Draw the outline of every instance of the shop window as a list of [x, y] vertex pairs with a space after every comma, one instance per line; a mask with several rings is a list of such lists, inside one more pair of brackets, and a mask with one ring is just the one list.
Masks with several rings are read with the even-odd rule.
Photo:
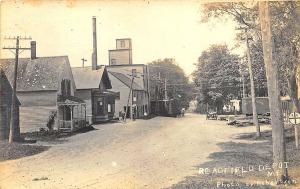
[[112, 112], [112, 108], [111, 104], [108, 104], [108, 113], [111, 113]]

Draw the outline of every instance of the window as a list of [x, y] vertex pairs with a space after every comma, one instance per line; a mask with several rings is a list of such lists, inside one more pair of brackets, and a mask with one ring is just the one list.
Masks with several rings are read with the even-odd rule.
[[121, 40], [120, 43], [121, 48], [124, 48], [125, 46], [125, 41], [123, 40]]
[[98, 115], [100, 115], [104, 114], [103, 101], [103, 99], [102, 98], [98, 98], [97, 103], [97, 109]]
[[111, 65], [115, 65], [116, 63], [116, 59], [111, 59]]
[[108, 104], [108, 113], [111, 113], [112, 111], [112, 109], [111, 104]]
[[71, 108], [67, 106], [66, 108], [65, 106], [65, 118], [63, 118], [67, 121], [70, 121], [71, 120], [71, 116], [72, 112], [71, 113]]

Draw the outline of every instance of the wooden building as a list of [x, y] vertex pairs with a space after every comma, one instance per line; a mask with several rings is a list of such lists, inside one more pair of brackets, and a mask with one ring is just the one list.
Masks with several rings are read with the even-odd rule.
[[[61, 93], [61, 81], [67, 78], [70, 82], [70, 96], [73, 96], [76, 89], [68, 57], [67, 56], [35, 57], [35, 53], [31, 53], [34, 55], [30, 58], [20, 58], [18, 67], [17, 90], [17, 96], [21, 103], [20, 112], [20, 126], [21, 132], [28, 132], [37, 131], [41, 128], [48, 128], [46, 127], [50, 112], [57, 111], [57, 103], [58, 97]], [[14, 59], [0, 59], [0, 66], [4, 71], [8, 79], [12, 84], [14, 69]]]
[[[0, 140], [4, 140], [8, 139], [9, 136], [10, 124], [11, 105], [12, 101], [12, 88], [3, 70], [1, 68], [0, 71]], [[17, 98], [16, 105], [16, 115], [13, 117], [15, 118], [14, 123], [16, 129], [15, 132], [17, 135], [20, 131], [19, 130], [19, 109], [20, 103], [18, 99]]]
[[86, 104], [87, 115], [86, 116], [90, 123], [94, 123], [106, 121], [113, 119], [115, 111], [115, 99], [119, 94], [107, 90], [112, 88], [112, 86], [105, 66], [98, 67], [98, 65], [96, 70], [91, 67], [80, 67], [72, 68], [72, 71], [76, 86], [75, 96], [81, 99], [83, 99]]
[[[115, 117], [118, 117], [120, 111], [126, 112], [127, 102], [128, 104], [128, 108], [127, 117], [129, 118], [131, 114], [131, 111], [134, 111], [135, 118], [141, 118], [148, 114], [148, 98], [147, 91], [136, 82], [134, 80], [133, 83], [131, 78], [122, 73], [109, 71], [109, 75], [111, 80], [112, 86], [112, 91], [116, 92], [119, 91], [120, 93], [120, 98], [116, 100], [116, 106]], [[132, 82], [132, 87], [132, 91], [129, 98], [129, 96], [131, 83]]]
[[[112, 91], [120, 91], [120, 98], [116, 100], [116, 110], [115, 117], [118, 117], [120, 111], [126, 111], [127, 103], [129, 107], [127, 117], [133, 117], [133, 113], [137, 119], [148, 115], [150, 111], [149, 80], [149, 70], [147, 65], [141, 64], [133, 64], [132, 53], [132, 40], [129, 38], [123, 38], [119, 39], [116, 39], [116, 50], [109, 50], [109, 65], [107, 68], [110, 74], [112, 82]], [[132, 94], [130, 96], [129, 101], [129, 105], [128, 100], [130, 90], [131, 80], [131, 75], [133, 71], [138, 75], [134, 78]]]
[[129, 92], [131, 81], [131, 76], [132, 70], [135, 70], [137, 74], [137, 77], [135, 77], [133, 87], [133, 94], [130, 99], [130, 106], [135, 105], [137, 110], [136, 117], [140, 118], [146, 115], [149, 115], [150, 110], [149, 87], [149, 77], [148, 66], [143, 64], [127, 64], [122, 65], [115, 65], [107, 66], [108, 71], [111, 75], [112, 89], [113, 92], [120, 91], [120, 99], [116, 99], [116, 118], [119, 111], [124, 111], [124, 107], [126, 108]]
[[132, 64], [132, 46], [131, 39], [129, 38], [124, 38], [122, 39], [116, 39], [116, 49], [114, 50], [109, 50], [109, 65], [123, 65]]
[[71, 131], [71, 132], [79, 129], [86, 126], [86, 103], [81, 99], [77, 97], [71, 95], [70, 88], [70, 80], [63, 79], [61, 83], [61, 89], [62, 93], [58, 96], [57, 103], [57, 120], [58, 130], [67, 132]]

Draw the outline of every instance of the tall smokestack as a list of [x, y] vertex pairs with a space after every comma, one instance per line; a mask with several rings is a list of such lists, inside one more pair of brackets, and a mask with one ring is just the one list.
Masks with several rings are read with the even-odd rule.
[[93, 25], [93, 46], [92, 61], [92, 70], [96, 70], [97, 68], [97, 37], [96, 22], [96, 18], [94, 15], [92, 19]]
[[36, 41], [32, 41], [30, 42], [31, 48], [31, 57], [32, 61], [34, 59], [36, 59]]

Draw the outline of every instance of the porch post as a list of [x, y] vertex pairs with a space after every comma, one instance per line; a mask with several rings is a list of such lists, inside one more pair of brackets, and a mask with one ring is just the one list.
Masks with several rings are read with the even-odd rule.
[[65, 109], [66, 106], [64, 104], [63, 109], [63, 123], [62, 121], [63, 124], [62, 126], [64, 129], [65, 125], [65, 120], [66, 114], [65, 116], [66, 112], [66, 107]]
[[84, 105], [85, 111], [85, 121], [84, 125], [86, 126], [86, 105]]
[[59, 110], [60, 108], [58, 107], [60, 107], [57, 103], [57, 114], [56, 115], [57, 119], [56, 124], [58, 132], [60, 129], [60, 115], [61, 117]]
[[56, 108], [57, 113], [56, 116], [57, 118], [56, 125], [59, 132], [60, 127], [59, 126], [59, 106], [60, 105], [56, 104], [57, 107]]
[[[80, 115], [79, 112], [79, 105], [77, 105], [77, 117], [78, 127], [80, 124], [80, 120], [81, 116], [78, 115]], [[80, 107], [81, 109], [81, 104]]]

